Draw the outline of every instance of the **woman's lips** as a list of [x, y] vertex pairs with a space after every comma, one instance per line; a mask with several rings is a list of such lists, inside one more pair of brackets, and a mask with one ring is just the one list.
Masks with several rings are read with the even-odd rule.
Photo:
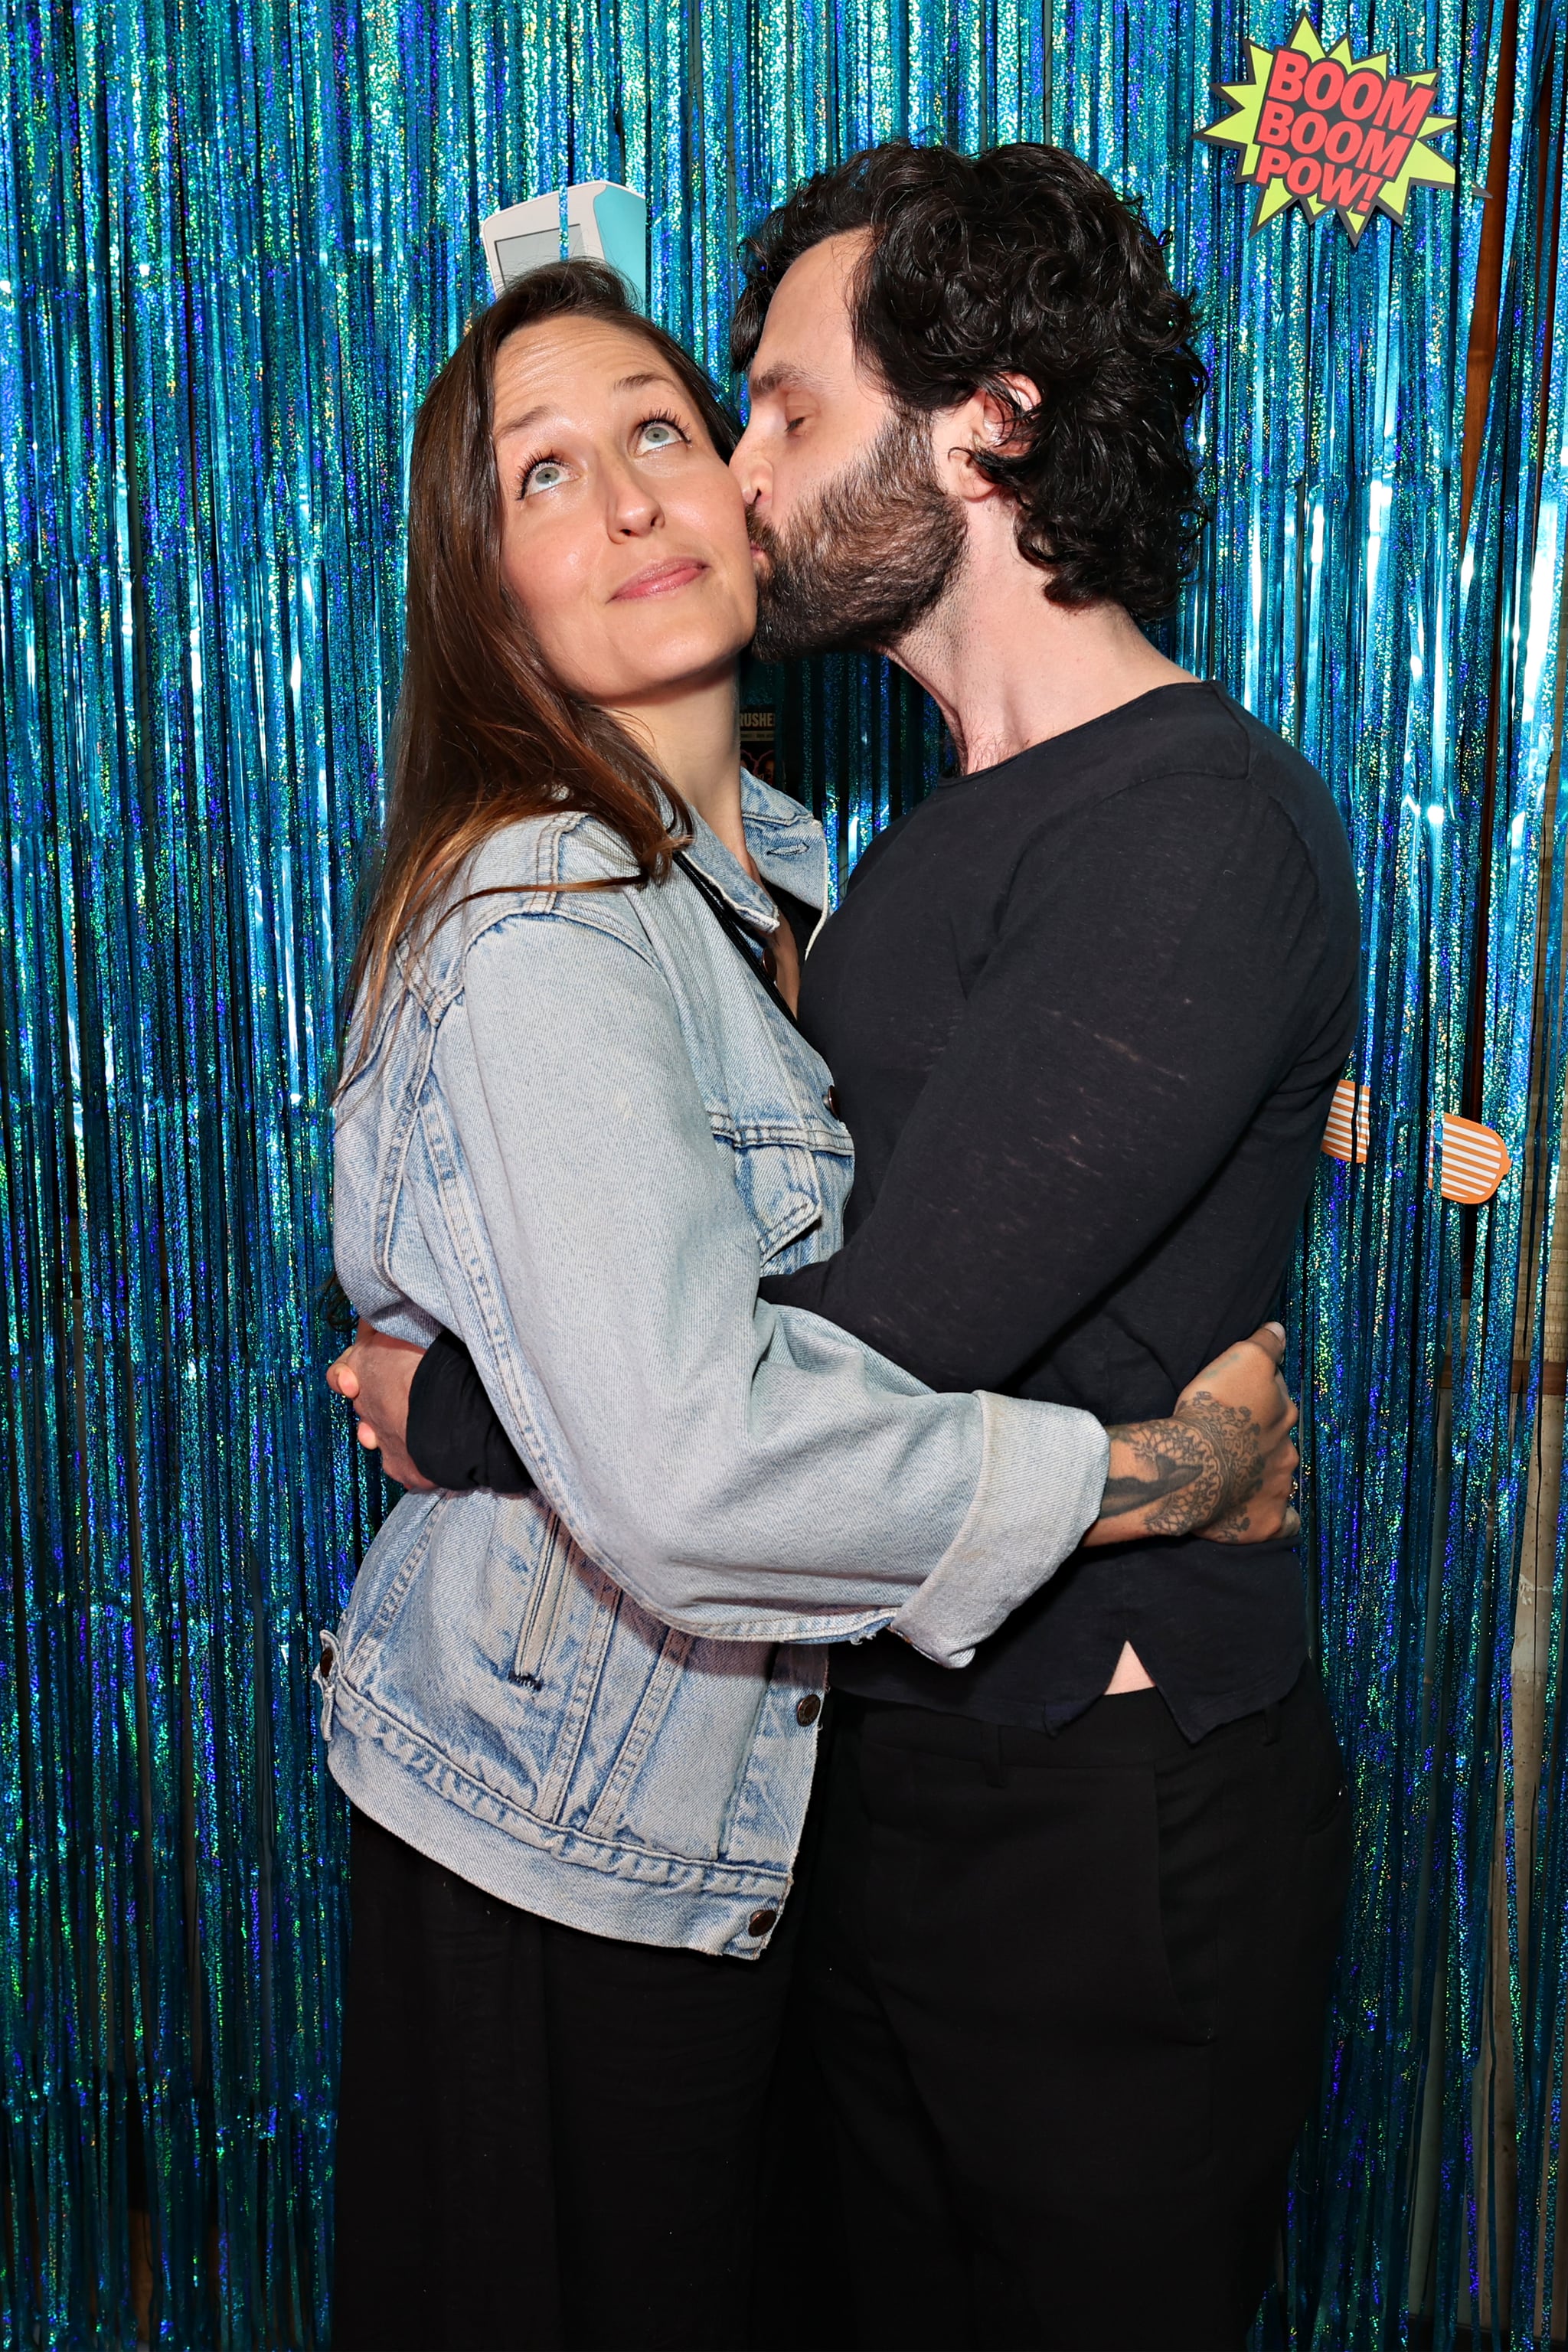
[[704, 562], [692, 558], [665, 560], [646, 568], [618, 588], [611, 601], [626, 601], [657, 595], [682, 588], [701, 575], [709, 568]]

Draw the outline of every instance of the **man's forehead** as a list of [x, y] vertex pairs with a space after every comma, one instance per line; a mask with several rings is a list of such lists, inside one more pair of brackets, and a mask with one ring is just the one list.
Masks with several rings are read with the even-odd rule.
[[787, 389], [821, 392], [853, 357], [847, 295], [850, 278], [866, 247], [868, 233], [859, 229], [826, 237], [807, 249], [785, 271], [769, 305], [748, 383], [753, 400]]
[[819, 305], [837, 295], [837, 307], [843, 308], [853, 274], [865, 253], [871, 235], [868, 230], [858, 229], [830, 235], [808, 247], [785, 269], [769, 309], [770, 319], [782, 304], [787, 311]]

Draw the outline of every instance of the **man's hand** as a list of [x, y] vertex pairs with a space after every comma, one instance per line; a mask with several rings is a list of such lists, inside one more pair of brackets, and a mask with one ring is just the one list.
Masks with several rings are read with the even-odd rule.
[[1237, 1543], [1295, 1539], [1300, 1525], [1291, 1499], [1300, 1469], [1300, 1452], [1293, 1433], [1300, 1414], [1281, 1374], [1286, 1336], [1282, 1326], [1269, 1323], [1205, 1368], [1178, 1397], [1174, 1417], [1204, 1432], [1221, 1465], [1222, 1494], [1213, 1516], [1196, 1528], [1210, 1540]]
[[1290, 1498], [1300, 1463], [1293, 1434], [1298, 1412], [1280, 1374], [1285, 1341], [1283, 1327], [1270, 1323], [1205, 1367], [1182, 1392], [1171, 1418], [1111, 1428], [1110, 1461], [1100, 1517], [1084, 1540], [1091, 1547], [1153, 1535], [1175, 1536], [1201, 1532], [1211, 1540], [1238, 1543], [1293, 1539], [1300, 1525]]
[[329, 1387], [357, 1407], [357, 1439], [368, 1450], [380, 1450], [384, 1474], [407, 1489], [431, 1492], [433, 1484], [418, 1472], [405, 1448], [409, 1393], [424, 1349], [413, 1343], [399, 1339], [362, 1320], [356, 1324], [354, 1343], [329, 1368], [326, 1377]]

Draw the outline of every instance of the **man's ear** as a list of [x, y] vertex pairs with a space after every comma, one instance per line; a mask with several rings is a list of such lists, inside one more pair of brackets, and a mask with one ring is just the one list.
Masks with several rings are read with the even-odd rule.
[[932, 456], [939, 480], [951, 496], [977, 503], [998, 495], [998, 488], [973, 461], [976, 451], [1000, 454], [1019, 438], [1018, 419], [1039, 405], [1041, 394], [1034, 379], [1011, 371], [998, 379], [1012, 396], [1012, 406], [989, 387], [981, 387], [958, 407], [937, 413], [932, 420]]

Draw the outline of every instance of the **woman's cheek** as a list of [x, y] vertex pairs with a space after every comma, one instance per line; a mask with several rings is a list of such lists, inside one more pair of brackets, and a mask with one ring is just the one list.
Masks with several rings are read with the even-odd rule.
[[594, 682], [584, 673], [584, 658], [590, 652], [585, 632], [576, 625], [574, 614], [559, 601], [549, 601], [531, 614], [538, 648], [547, 667], [572, 691], [590, 691]]
[[508, 564], [509, 583], [519, 599], [541, 648], [548, 658], [555, 647], [571, 641], [573, 615], [581, 593], [580, 568], [568, 560], [563, 563], [560, 552], [546, 542], [516, 548]]

